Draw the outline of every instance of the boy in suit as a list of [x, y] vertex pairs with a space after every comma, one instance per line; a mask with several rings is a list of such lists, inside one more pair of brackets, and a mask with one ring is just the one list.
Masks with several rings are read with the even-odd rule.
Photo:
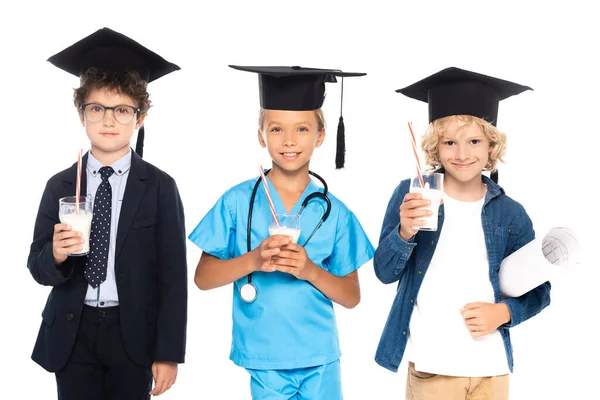
[[[88, 254], [84, 256], [68, 255], [82, 251], [82, 234], [59, 222], [59, 199], [76, 194], [77, 164], [51, 177], [44, 191], [37, 216], [28, 262], [29, 271], [38, 283], [52, 288], [42, 315], [42, 321], [32, 359], [48, 371], [56, 373], [59, 400], [127, 400], [148, 399], [169, 389], [176, 379], [178, 363], [184, 363], [187, 319], [187, 275], [184, 212], [175, 181], [169, 175], [142, 159], [141, 154], [131, 151], [130, 142], [134, 131], [141, 128], [150, 104], [147, 83], [180, 68], [125, 36], [104, 27], [50, 58], [52, 64], [81, 78], [81, 86], [75, 90], [74, 101], [92, 149], [82, 158], [81, 193], [93, 199], [93, 215]], [[139, 133], [136, 151], [141, 153], [143, 132]]]

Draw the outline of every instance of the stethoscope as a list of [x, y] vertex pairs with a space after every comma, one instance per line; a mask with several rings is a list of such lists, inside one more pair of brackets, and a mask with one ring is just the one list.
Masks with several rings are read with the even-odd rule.
[[[306, 197], [302, 203], [298, 212], [299, 216], [311, 200], [315, 198], [320, 198], [326, 202], [326, 209], [320, 220], [308, 237], [301, 246], [304, 247], [328, 217], [331, 211], [331, 203], [327, 195], [328, 193], [328, 187], [325, 181], [322, 177], [309, 170], [309, 174], [319, 179], [323, 186], [323, 192], [317, 191], [312, 193]], [[247, 277], [247, 282], [242, 285], [240, 289], [240, 296], [244, 302], [251, 303], [257, 298], [257, 288], [252, 282], [252, 272]], [[251, 252], [251, 228], [254, 202], [259, 185], [261, 182], [261, 177], [259, 177], [254, 186], [250, 200], [248, 217], [247, 238], [247, 251]], [[265, 177], [270, 171], [270, 169], [265, 171]]]

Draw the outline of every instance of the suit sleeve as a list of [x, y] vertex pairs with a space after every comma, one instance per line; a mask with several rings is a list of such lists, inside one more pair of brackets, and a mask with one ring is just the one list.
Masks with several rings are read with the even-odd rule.
[[187, 271], [185, 226], [183, 205], [175, 181], [169, 177], [161, 185], [159, 197], [159, 224], [158, 228], [159, 280], [159, 310], [155, 354], [154, 361], [166, 361], [183, 363], [185, 358], [187, 318]]
[[52, 187], [52, 181], [49, 181], [44, 190], [35, 222], [34, 233], [27, 264], [29, 270], [35, 281], [44, 286], [58, 286], [64, 283], [69, 279], [73, 272], [73, 262], [70, 256], [61, 265], [55, 265], [53, 255], [53, 243], [54, 225], [60, 223], [58, 216], [58, 199], [53, 192]]

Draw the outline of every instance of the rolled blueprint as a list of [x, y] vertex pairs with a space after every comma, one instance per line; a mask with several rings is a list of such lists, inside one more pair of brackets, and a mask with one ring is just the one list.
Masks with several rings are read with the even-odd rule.
[[554, 279], [558, 274], [579, 263], [580, 251], [578, 241], [574, 232], [567, 228], [557, 227], [552, 229], [543, 237], [537, 238], [509, 256], [502, 261], [499, 272], [499, 280], [501, 293], [505, 297], [518, 297], [545, 282]]

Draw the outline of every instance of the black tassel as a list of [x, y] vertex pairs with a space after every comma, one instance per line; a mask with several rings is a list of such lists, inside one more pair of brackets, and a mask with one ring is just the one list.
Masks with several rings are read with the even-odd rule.
[[495, 183], [497, 184], [498, 182], [498, 171], [499, 170], [495, 169], [491, 172], [490, 176], [491, 180]]
[[336, 156], [335, 162], [336, 166], [336, 169], [340, 169], [344, 167], [345, 161], [345, 128], [343, 118], [343, 116], [340, 116], [338, 126], [337, 133]]
[[143, 158], [143, 154], [144, 138], [145, 134], [144, 130], [144, 126], [141, 126], [138, 132], [138, 133], [135, 152], [142, 158]]

